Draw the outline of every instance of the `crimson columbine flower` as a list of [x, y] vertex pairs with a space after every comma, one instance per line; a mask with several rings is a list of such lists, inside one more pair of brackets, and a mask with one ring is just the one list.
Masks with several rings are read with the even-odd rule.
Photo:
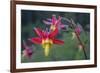
[[44, 49], [45, 56], [48, 56], [49, 52], [49, 50], [52, 46], [54, 44], [62, 45], [64, 42], [64, 41], [56, 39], [55, 37], [58, 33], [58, 29], [56, 28], [54, 31], [50, 32], [44, 31], [38, 28], [34, 28], [34, 29], [36, 33], [39, 37], [32, 38], [31, 40], [32, 42], [37, 44], [41, 44]]
[[62, 24], [61, 21], [62, 18], [59, 16], [57, 20], [55, 14], [54, 16], [53, 14], [52, 19], [43, 20], [43, 21], [46, 25], [50, 25], [50, 29], [54, 31], [57, 27], [60, 31], [61, 29], [64, 30], [68, 28], [68, 25]]
[[78, 26], [76, 26], [75, 31], [79, 36], [81, 32], [81, 28]]
[[25, 41], [23, 41], [23, 45], [24, 49], [22, 53], [23, 53], [23, 57], [31, 58], [29, 57], [31, 57], [33, 53], [32, 48], [30, 48], [30, 47], [26, 45]]
[[79, 24], [77, 24], [75, 28], [74, 32], [72, 32], [72, 38], [73, 40], [76, 36], [76, 34], [75, 34], [76, 32], [79, 37], [82, 31], [82, 26]]

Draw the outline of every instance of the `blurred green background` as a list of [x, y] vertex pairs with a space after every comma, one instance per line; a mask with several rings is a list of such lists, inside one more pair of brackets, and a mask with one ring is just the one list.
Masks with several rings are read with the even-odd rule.
[[[57, 17], [57, 19], [59, 15], [60, 16], [71, 19], [72, 18], [75, 22], [76, 23], [80, 23], [83, 28], [83, 30], [80, 36], [81, 40], [84, 44], [86, 48], [85, 50], [88, 58], [86, 59], [90, 59], [90, 15], [89, 13], [85, 13], [69, 12], [62, 12], [58, 11], [60, 12], [48, 11], [43, 11], [27, 10], [21, 10], [21, 41], [22, 43], [24, 39], [25, 41], [30, 38], [34, 37], [38, 37], [34, 31], [33, 30], [34, 27], [38, 27], [39, 28], [44, 29], [48, 26], [43, 23], [43, 19], [44, 20], [48, 18], [52, 18], [52, 16], [54, 13]], [[44, 54], [44, 50], [41, 45], [33, 44], [31, 45], [35, 47], [32, 50], [34, 51], [32, 57], [30, 58], [26, 58], [22, 56], [21, 57], [21, 61], [22, 63], [33, 62], [37, 62], [54, 61], [59, 61], [76, 60], [85, 60], [85, 59], [84, 55], [83, 50], [79, 50], [78, 45], [79, 43], [77, 39], [73, 39], [72, 41], [72, 31], [73, 31], [70, 27], [69, 29], [68, 27], [69, 31], [61, 31], [61, 33], [63, 33], [56, 38], [64, 40], [64, 45], [53, 45], [50, 49], [49, 55], [46, 57]], [[67, 24], [69, 24], [65, 21], [62, 21], [62, 23], [66, 25]], [[21, 51], [25, 50], [24, 49], [22, 46]]]

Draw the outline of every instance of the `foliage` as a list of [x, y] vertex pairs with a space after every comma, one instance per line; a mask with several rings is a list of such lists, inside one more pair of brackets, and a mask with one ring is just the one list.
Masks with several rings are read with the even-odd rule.
[[[28, 62], [36, 62], [53, 61], [58, 61], [77, 60], [81, 60], [90, 59], [90, 33], [89, 35], [90, 31], [89, 32], [90, 28], [86, 26], [91, 26], [89, 25], [90, 23], [90, 17], [89, 13], [84, 13], [68, 12], [61, 12], [45, 11], [34, 11], [26, 10], [22, 10], [21, 13], [22, 14], [21, 19], [22, 23], [21, 21], [21, 37], [22, 47], [21, 51], [22, 51], [21, 61], [22, 63], [25, 62], [25, 63]], [[57, 39], [64, 40], [64, 44], [62, 45], [56, 45], [56, 44], [51, 47], [50, 50], [49, 55], [47, 56], [44, 55], [44, 48], [40, 45], [33, 43], [31, 43], [31, 46], [35, 46], [31, 49], [33, 52], [33, 53], [30, 58], [23, 57], [23, 50], [26, 48], [23, 48], [23, 40], [27, 41], [26, 42], [26, 44], [28, 39], [33, 37], [37, 37], [37, 35], [35, 31], [34, 30], [33, 31], [34, 27], [42, 28], [40, 29], [46, 30], [46, 28], [50, 28], [50, 26], [44, 24], [43, 21], [44, 20], [46, 20], [48, 18], [52, 18], [52, 15], [56, 15], [56, 18], [60, 17], [58, 16], [64, 17], [69, 19], [73, 19], [75, 22], [76, 23], [80, 23], [82, 31], [79, 36], [80, 36], [80, 38], [85, 47], [85, 50], [87, 57], [86, 59], [84, 55], [83, 49], [80, 50], [78, 46], [80, 44], [76, 36], [73, 40], [72, 37], [72, 32], [74, 32], [74, 29], [70, 26], [67, 29], [67, 31], [60, 31], [58, 35], [56, 37]], [[61, 20], [62, 23], [66, 25], [70, 25], [71, 24], [65, 20]]]

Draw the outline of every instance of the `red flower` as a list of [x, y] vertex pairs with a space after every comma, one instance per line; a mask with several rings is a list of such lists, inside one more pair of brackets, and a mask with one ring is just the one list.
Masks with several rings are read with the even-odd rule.
[[45, 51], [43, 52], [45, 52], [45, 56], [48, 56], [49, 50], [49, 48], [51, 48], [53, 44], [57, 44], [61, 45], [65, 42], [64, 41], [56, 39], [55, 37], [58, 33], [58, 29], [56, 28], [54, 31], [50, 32], [44, 31], [38, 28], [34, 28], [34, 29], [36, 33], [39, 37], [32, 38], [31, 40], [32, 42], [37, 44], [41, 44]]
[[31, 57], [33, 53], [32, 48], [30, 48], [30, 47], [26, 45], [25, 41], [23, 41], [23, 45], [24, 49], [22, 53], [23, 53], [23, 57], [31, 58], [29, 57]]
[[81, 32], [81, 29], [78, 25], [75, 29], [75, 31], [79, 36]]
[[68, 25], [62, 24], [61, 21], [62, 17], [60, 15], [57, 20], [55, 15], [52, 15], [52, 19], [43, 20], [43, 21], [46, 25], [50, 25], [50, 30], [54, 30], [53, 31], [57, 28], [60, 30], [63, 30], [68, 29]]

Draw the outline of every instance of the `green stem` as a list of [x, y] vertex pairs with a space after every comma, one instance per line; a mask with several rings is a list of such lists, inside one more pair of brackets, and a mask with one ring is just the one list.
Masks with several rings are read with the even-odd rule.
[[[74, 31], [79, 42], [82, 46], [85, 58], [86, 59], [87, 59], [86, 50], [85, 52], [85, 47], [80, 38], [80, 37], [76, 31]], [[75, 23], [72, 19], [70, 20], [66, 18], [62, 17], [63, 19], [70, 23], [73, 29], [75, 30], [76, 23], [75, 25]]]

